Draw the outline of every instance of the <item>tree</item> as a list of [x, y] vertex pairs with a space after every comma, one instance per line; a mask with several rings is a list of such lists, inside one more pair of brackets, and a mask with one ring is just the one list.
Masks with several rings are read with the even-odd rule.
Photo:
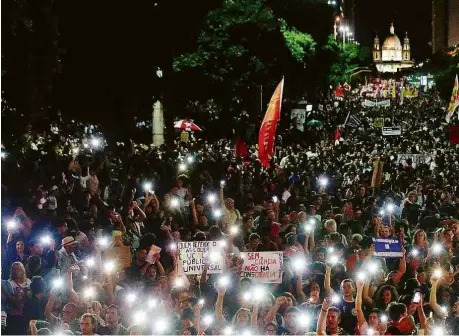
[[[288, 90], [304, 93], [304, 87], [298, 79], [306, 73], [305, 68], [308, 60], [314, 52], [316, 44], [312, 36], [300, 31], [281, 18], [276, 17], [273, 10], [262, 0], [225, 0], [221, 7], [210, 11], [207, 15], [196, 45], [195, 49], [176, 57], [174, 63], [176, 96], [185, 102], [200, 102], [206, 105], [211, 99], [212, 105], [216, 105], [220, 122], [230, 125], [234, 118], [244, 111], [249, 112], [251, 121], [257, 121], [266, 107], [260, 105], [261, 85], [264, 89], [264, 104], [268, 103], [269, 95], [283, 75], [288, 79]], [[185, 104], [183, 110], [191, 109]], [[205, 115], [201, 119], [207, 119]]]
[[333, 61], [331, 62], [328, 80], [332, 85], [342, 84], [350, 81], [349, 74], [350, 71], [355, 68], [368, 65], [370, 60], [371, 52], [369, 48], [363, 46], [362, 49], [359, 45], [352, 43], [346, 43], [344, 47], [332, 37], [334, 36], [330, 36], [328, 42], [324, 47], [324, 50], [332, 54]]

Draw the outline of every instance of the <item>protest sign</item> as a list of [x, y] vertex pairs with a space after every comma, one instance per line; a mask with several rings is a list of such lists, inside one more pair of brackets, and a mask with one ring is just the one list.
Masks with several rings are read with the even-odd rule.
[[411, 159], [413, 163], [413, 167], [414, 169], [417, 165], [424, 164], [429, 164], [433, 159], [433, 155], [427, 154], [398, 154], [397, 157], [397, 162], [395, 163], [399, 164], [402, 163], [403, 165], [407, 164], [406, 160]]
[[259, 281], [267, 283], [282, 283], [282, 277], [283, 252], [245, 252], [240, 254], [243, 261], [240, 273], [240, 276], [259, 280]]
[[221, 273], [223, 270], [223, 266], [225, 261], [225, 257], [220, 242], [216, 241], [195, 241], [191, 242], [178, 242], [179, 256], [179, 261], [186, 275], [197, 274], [202, 274], [205, 262], [209, 263], [209, 267], [207, 273], [210, 274]]
[[374, 165], [373, 173], [371, 183], [371, 187], [374, 188], [379, 188], [382, 180], [382, 175], [384, 163], [385, 162], [381, 161], [379, 158], [375, 160]]
[[383, 100], [381, 101], [373, 101], [366, 99], [364, 102], [364, 107], [390, 107], [390, 99]]
[[306, 115], [306, 110], [304, 109], [292, 109], [291, 113], [292, 127], [294, 127], [298, 130], [302, 132], [304, 131], [304, 126]]
[[384, 126], [384, 118], [375, 118], [373, 124], [374, 127], [376, 128], [380, 128]]
[[116, 260], [119, 265], [124, 268], [127, 268], [131, 266], [131, 252], [129, 247], [127, 246], [122, 245], [120, 246], [114, 246], [105, 251], [104, 255], [104, 259], [109, 260]]
[[374, 256], [388, 258], [401, 258], [403, 255], [402, 251], [402, 246], [398, 238], [373, 238], [373, 243], [375, 247], [375, 251]]
[[386, 136], [397, 135], [401, 135], [401, 126], [393, 126], [389, 127], [383, 127], [382, 130], [382, 134]]
[[156, 263], [157, 259], [158, 260], [160, 252], [161, 252], [161, 248], [155, 245], [151, 245], [151, 246], [146, 258], [146, 261], [152, 264]]

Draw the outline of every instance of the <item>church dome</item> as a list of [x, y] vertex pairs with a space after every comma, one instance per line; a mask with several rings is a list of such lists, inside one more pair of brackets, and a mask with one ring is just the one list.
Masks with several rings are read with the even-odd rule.
[[395, 35], [390, 35], [390, 36], [386, 38], [383, 44], [383, 50], [401, 50], [402, 48], [402, 46], [399, 38], [394, 34]]

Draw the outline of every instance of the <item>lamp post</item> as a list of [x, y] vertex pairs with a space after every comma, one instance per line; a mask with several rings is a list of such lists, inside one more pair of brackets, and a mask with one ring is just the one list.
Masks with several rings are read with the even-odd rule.
[[[160, 98], [155, 102], [154, 102], [152, 114], [152, 125], [153, 145], [157, 146], [161, 146], [164, 142], [164, 118], [163, 105]], [[162, 78], [163, 76], [162, 70], [158, 68], [156, 74], [158, 78]]]
[[338, 27], [338, 23], [339, 25], [341, 18], [340, 20], [340, 16], [336, 15], [338, 16], [335, 16], [334, 23], [334, 38], [336, 41], [338, 33], [338, 31], [337, 33]]

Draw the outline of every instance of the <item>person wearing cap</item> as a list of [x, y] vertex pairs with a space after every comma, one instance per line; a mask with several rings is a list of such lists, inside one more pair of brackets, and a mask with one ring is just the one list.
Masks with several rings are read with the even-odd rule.
[[74, 252], [76, 251], [77, 243], [74, 237], [70, 236], [66, 236], [62, 241], [62, 245], [61, 249], [57, 252], [58, 258], [58, 267], [61, 271], [61, 274], [65, 274], [70, 267], [75, 264], [79, 263], [79, 262]]

